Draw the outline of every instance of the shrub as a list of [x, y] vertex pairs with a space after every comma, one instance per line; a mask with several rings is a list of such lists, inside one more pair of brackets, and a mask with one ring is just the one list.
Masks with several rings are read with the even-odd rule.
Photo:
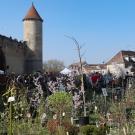
[[50, 134], [53, 135], [56, 133], [57, 129], [60, 124], [58, 120], [52, 120], [54, 119], [50, 120], [47, 122], [47, 128]]
[[64, 122], [63, 125], [65, 129], [66, 132], [69, 132], [69, 135], [78, 135], [79, 129], [79, 128], [73, 125], [70, 125], [72, 124], [68, 122]]
[[106, 135], [106, 132], [109, 132], [109, 127], [107, 126], [100, 127], [98, 128], [94, 125], [85, 125], [87, 126], [83, 126], [80, 128], [80, 132], [84, 135]]
[[79, 129], [79, 128], [73, 125], [70, 124], [72, 123], [67, 122], [63, 122], [61, 127], [60, 124], [58, 120], [49, 120], [47, 124], [47, 128], [49, 132], [51, 135], [56, 135], [54, 134], [59, 135], [65, 135], [67, 131], [68, 133], [69, 131], [69, 135], [78, 135]]
[[60, 126], [58, 126], [56, 131], [56, 135], [66, 135], [66, 132], [64, 127]]
[[98, 135], [98, 128], [96, 126], [92, 125], [88, 125], [80, 127], [80, 132], [84, 135]]
[[98, 135], [105, 135], [107, 131], [108, 134], [110, 131], [109, 127], [108, 126], [104, 126], [99, 128]]
[[60, 118], [62, 117], [62, 113], [65, 112], [65, 113], [67, 112], [71, 112], [72, 106], [72, 98], [71, 94], [70, 94], [66, 92], [55, 92], [55, 93], [48, 97], [48, 104], [49, 108], [51, 111], [56, 113], [59, 119]]

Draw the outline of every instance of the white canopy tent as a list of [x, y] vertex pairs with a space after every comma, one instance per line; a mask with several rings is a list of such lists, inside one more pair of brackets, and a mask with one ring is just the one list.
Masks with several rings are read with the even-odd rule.
[[71, 74], [71, 70], [70, 70], [66, 68], [64, 69], [59, 73], [63, 74], [68, 75], [66, 74]]

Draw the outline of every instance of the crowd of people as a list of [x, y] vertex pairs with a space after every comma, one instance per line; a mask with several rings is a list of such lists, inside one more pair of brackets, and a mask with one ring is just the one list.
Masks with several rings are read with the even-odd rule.
[[[25, 88], [26, 92], [27, 103], [29, 104], [29, 112], [33, 119], [34, 118], [36, 117], [36, 111], [40, 104], [42, 97], [46, 100], [48, 96], [58, 91], [65, 91], [71, 93], [73, 96], [73, 101], [74, 107], [75, 109], [82, 105], [83, 104], [83, 100], [82, 98], [83, 92], [81, 89], [81, 84], [82, 84], [80, 75], [68, 75], [60, 74], [46, 73], [36, 72], [33, 74], [29, 74], [19, 75], [11, 74], [7, 76], [1, 76], [0, 80], [1, 80], [0, 86], [4, 88], [10, 85], [12, 83], [11, 82], [16, 84], [18, 88]], [[120, 77], [119, 78], [115, 78], [111, 73], [105, 74], [104, 75], [100, 73], [96, 72], [97, 73], [86, 74], [88, 75], [83, 75], [84, 83], [84, 90], [88, 92], [92, 91], [93, 90], [98, 94], [103, 94], [102, 92], [102, 88], [123, 87], [125, 90], [127, 86], [126, 84], [131, 80], [131, 78], [135, 78], [135, 76], [129, 76], [127, 72], [124, 78]]]

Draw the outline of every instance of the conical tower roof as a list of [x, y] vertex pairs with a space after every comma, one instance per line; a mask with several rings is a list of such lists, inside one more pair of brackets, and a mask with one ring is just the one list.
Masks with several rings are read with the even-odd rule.
[[32, 5], [28, 12], [24, 18], [23, 21], [28, 20], [36, 20], [43, 21], [43, 20], [40, 16], [35, 7], [33, 3], [32, 4]]

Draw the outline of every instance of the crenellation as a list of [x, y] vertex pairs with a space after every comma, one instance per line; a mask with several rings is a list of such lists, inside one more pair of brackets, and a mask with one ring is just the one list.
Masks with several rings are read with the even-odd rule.
[[21, 48], [25, 48], [26, 47], [26, 43], [24, 41], [20, 40], [19, 42], [16, 38], [14, 40], [11, 36], [9, 37], [2, 35], [0, 35], [0, 45], [2, 46], [6, 46], [4, 45], [9, 46], [13, 45], [12, 46], [12, 47], [15, 46], [19, 46], [17, 47], [21, 46]]

